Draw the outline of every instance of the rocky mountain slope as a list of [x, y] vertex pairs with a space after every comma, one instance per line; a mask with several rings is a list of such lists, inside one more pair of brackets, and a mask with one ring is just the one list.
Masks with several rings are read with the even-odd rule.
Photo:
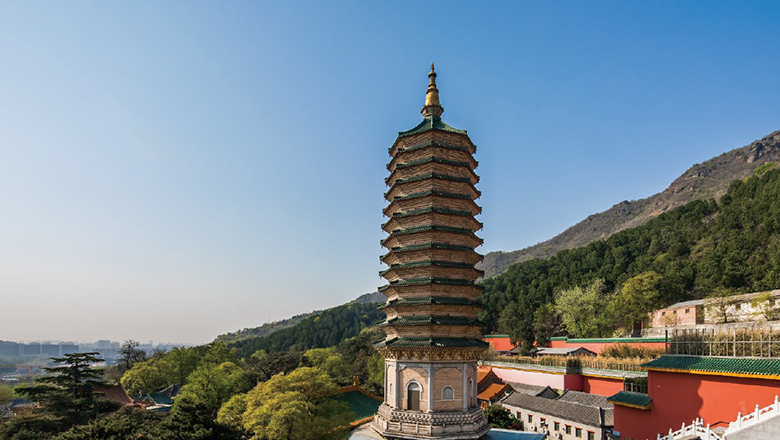
[[694, 165], [679, 177], [664, 191], [644, 199], [620, 202], [606, 211], [592, 215], [549, 240], [524, 249], [510, 252], [489, 252], [477, 267], [485, 271], [485, 278], [503, 273], [511, 264], [536, 258], [547, 258], [562, 250], [577, 248], [598, 240], [603, 240], [619, 231], [639, 226], [663, 213], [690, 202], [714, 197], [718, 199], [725, 193], [731, 181], [737, 179], [743, 179], [753, 174], [756, 168], [768, 162], [780, 162], [780, 131], [776, 131], [771, 134], [746, 146], [729, 151], [703, 163]]

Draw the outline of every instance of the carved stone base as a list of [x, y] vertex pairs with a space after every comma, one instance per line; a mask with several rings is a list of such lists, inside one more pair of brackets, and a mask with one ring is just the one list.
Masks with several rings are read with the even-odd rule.
[[481, 408], [473, 408], [466, 411], [444, 412], [435, 412], [429, 413], [394, 409], [386, 404], [379, 406], [378, 412], [374, 417], [372, 428], [387, 440], [476, 440], [487, 434], [491, 428]]

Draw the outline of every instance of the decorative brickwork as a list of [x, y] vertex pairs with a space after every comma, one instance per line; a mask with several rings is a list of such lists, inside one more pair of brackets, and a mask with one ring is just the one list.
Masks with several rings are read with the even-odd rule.
[[474, 217], [482, 211], [475, 201], [481, 194], [475, 187], [479, 180], [474, 170], [479, 164], [473, 157], [476, 148], [464, 130], [458, 130], [440, 120], [444, 108], [440, 105], [432, 66], [423, 114], [425, 120], [412, 129], [401, 133], [389, 150], [387, 205], [383, 212], [390, 219], [381, 227], [389, 234], [380, 242], [389, 251], [380, 259], [390, 267], [379, 274], [389, 282], [378, 289], [389, 299], [383, 308], [388, 317], [381, 325], [387, 337], [376, 346], [386, 360], [385, 399], [373, 421], [373, 428], [387, 439], [477, 439], [488, 433], [489, 425], [477, 404], [476, 361], [489, 345], [478, 339], [481, 330], [475, 318], [480, 309], [475, 300], [483, 289], [474, 282], [484, 274], [473, 266], [483, 259], [474, 249], [483, 243], [475, 233], [483, 227]]

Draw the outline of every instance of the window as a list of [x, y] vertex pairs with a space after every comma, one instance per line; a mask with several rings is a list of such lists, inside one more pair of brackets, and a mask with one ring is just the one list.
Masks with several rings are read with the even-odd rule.
[[580, 428], [575, 428], [575, 435], [576, 437], [581, 438], [582, 434], [582, 429]]
[[540, 425], [544, 427], [548, 426], [547, 425], [546, 419], [545, 418], [541, 418], [540, 421]]
[[565, 433], [569, 435], [571, 434], [571, 427], [572, 429], [571, 425], [566, 425], [565, 428]]
[[389, 395], [393, 395], [393, 384], [391, 381], [389, 384], [388, 393]]
[[554, 423], [554, 429], [555, 431], [559, 431], [560, 429], [560, 423], [556, 421]]
[[454, 398], [454, 389], [450, 386], [445, 386], [442, 391], [442, 400], [453, 400]]
[[516, 416], [517, 419], [520, 420], [521, 420], [521, 412], [519, 411], [517, 411]]
[[595, 440], [595, 433], [591, 431], [588, 431], [587, 434], [587, 440]]
[[529, 414], [527, 417], [528, 422], [531, 423], [533, 422], [533, 415]]
[[690, 309], [685, 309], [685, 313], [688, 314], [690, 311]]
[[665, 316], [666, 314], [665, 310], [663, 313], [662, 311], [662, 316]]
[[677, 314], [677, 310], [674, 310], [673, 313], [675, 316]]

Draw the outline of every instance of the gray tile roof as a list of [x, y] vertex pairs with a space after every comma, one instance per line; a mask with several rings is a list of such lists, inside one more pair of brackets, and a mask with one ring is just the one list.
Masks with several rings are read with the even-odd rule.
[[524, 394], [535, 395], [545, 389], [545, 386], [533, 385], [522, 383], [503, 381], [508, 384], [515, 392]]
[[689, 300], [691, 301], [679, 302], [671, 305], [663, 309], [679, 308], [682, 307], [686, 307], [704, 304], [704, 300]]
[[539, 348], [535, 354], [540, 356], [547, 355], [568, 355], [581, 354], [596, 355], [596, 353], [583, 347], [577, 347], [555, 348]]
[[573, 390], [567, 390], [559, 396], [559, 400], [574, 402], [589, 406], [611, 407], [607, 400], [606, 396], [597, 395]]
[[[504, 398], [500, 403], [546, 415], [593, 427], [609, 427], [614, 426], [614, 420], [613, 405], [602, 396], [588, 397], [572, 394], [565, 398], [562, 396], [557, 399], [553, 399], [515, 392]], [[603, 402], [603, 406], [599, 404], [593, 404], [597, 401]]]

